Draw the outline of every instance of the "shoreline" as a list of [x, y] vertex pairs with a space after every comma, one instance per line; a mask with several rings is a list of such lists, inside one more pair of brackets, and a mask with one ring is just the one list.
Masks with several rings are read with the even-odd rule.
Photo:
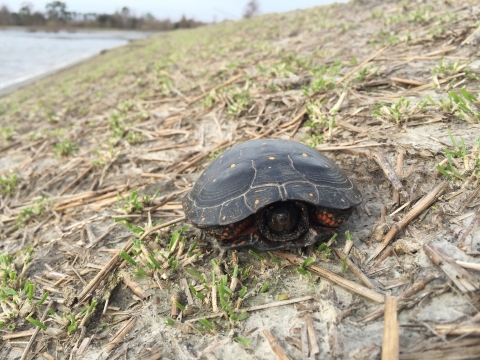
[[100, 32], [115, 32], [148, 33], [152, 34], [164, 32], [166, 31], [145, 30], [133, 29], [111, 28], [100, 28], [78, 27], [68, 27], [50, 28], [45, 26], [41, 27], [31, 26], [0, 26], [0, 31], [5, 30], [20, 31], [24, 31], [28, 33], [42, 32], [49, 33], [55, 33], [64, 32], [68, 33], [85, 32], [91, 33]]
[[23, 88], [38, 81], [48, 77], [62, 72], [63, 71], [68, 70], [95, 57], [103, 54], [109, 50], [105, 49], [96, 54], [87, 56], [69, 63], [67, 64], [63, 64], [60, 66], [52, 69], [43, 73], [30, 76], [26, 76], [14, 83], [1, 88], [0, 89], [0, 98], [4, 97], [15, 91]]
[[[43, 69], [35, 71], [31, 73], [4, 81], [6, 82], [0, 85], [0, 98], [4, 97], [19, 89], [23, 88], [40, 80], [69, 69], [87, 61], [95, 57], [103, 54], [110, 50], [124, 46], [133, 41], [141, 40], [156, 35], [152, 32], [130, 31], [121, 30], [117, 33], [135, 33], [144, 35], [146, 36], [135, 38], [128, 38], [122, 39], [124, 43], [111, 47], [106, 46], [102, 49], [82, 55], [74, 59], [67, 60]], [[76, 32], [78, 33], [88, 33], [90, 34], [97, 33], [118, 32], [115, 30], [106, 29], [99, 31], [90, 31], [88, 28], [87, 31]], [[23, 27], [2, 27], [0, 31], [21, 31]], [[64, 32], [71, 33], [67, 31], [62, 30], [55, 32], [44, 31], [48, 34]], [[24, 29], [26, 33], [29, 33], [27, 29]]]

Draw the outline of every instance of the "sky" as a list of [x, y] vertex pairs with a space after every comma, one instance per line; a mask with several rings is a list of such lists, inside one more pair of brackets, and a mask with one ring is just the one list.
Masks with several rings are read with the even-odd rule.
[[[221, 21], [225, 19], [236, 20], [241, 18], [248, 0], [130, 0], [63, 0], [67, 5], [67, 10], [84, 13], [92, 12], [97, 13], [113, 13], [125, 6], [129, 8], [136, 15], [143, 15], [149, 12], [159, 19], [169, 18], [174, 21], [179, 20], [183, 14], [189, 18], [193, 17], [197, 20], [208, 22], [217, 21]], [[307, 8], [315, 6], [335, 2], [331, 0], [257, 0], [260, 8], [260, 13], [283, 12], [303, 8]], [[18, 11], [22, 4], [27, 2], [33, 5], [33, 9], [39, 11], [44, 12], [46, 4], [51, 1], [39, 0], [0, 0], [0, 5], [6, 5], [12, 11]], [[340, 0], [336, 2], [345, 2]]]

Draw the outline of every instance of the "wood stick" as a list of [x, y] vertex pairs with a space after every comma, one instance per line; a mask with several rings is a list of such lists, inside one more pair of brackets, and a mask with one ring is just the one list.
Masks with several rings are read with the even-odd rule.
[[476, 228], [478, 222], [479, 224], [480, 220], [480, 210], [478, 210], [474, 218], [471, 222], [467, 229], [464, 231], [461, 237], [458, 242], [458, 245], [457, 245], [460, 249], [465, 250], [469, 247], [468, 246], [465, 242], [466, 239], [472, 231]]
[[319, 151], [331, 151], [344, 150], [360, 148], [373, 147], [380, 146], [385, 147], [385, 144], [377, 143], [373, 144], [363, 144], [359, 145], [343, 146], [336, 146], [326, 147], [318, 146], [315, 148]]
[[435, 326], [435, 331], [440, 334], [444, 334], [450, 336], [462, 335], [475, 336], [480, 336], [480, 324], [453, 325], [447, 324], [441, 324]]
[[151, 233], [153, 232], [161, 229], [175, 224], [182, 221], [186, 220], [186, 217], [184, 216], [173, 220], [172, 220], [163, 224], [156, 226], [145, 231], [142, 235], [139, 240], [141, 241], [142, 240]]
[[291, 359], [285, 352], [281, 347], [278, 342], [269, 330], [265, 329], [264, 328], [263, 332], [268, 341], [270, 346], [272, 350], [277, 356], [280, 360], [291, 360]]
[[480, 353], [480, 345], [475, 346], [471, 346], [465, 347], [466, 346], [457, 347], [450, 349], [430, 350], [426, 351], [414, 352], [400, 355], [400, 360], [428, 360], [451, 359], [476, 359]]
[[63, 178], [63, 176], [84, 161], [82, 160], [84, 159], [76, 159], [72, 160], [70, 165], [69, 165], [64, 169], [56, 176], [38, 188], [28, 196], [32, 197], [36, 194], [45, 189], [49, 186], [62, 178]]
[[61, 206], [57, 205], [54, 209], [56, 211], [60, 211], [85, 205], [99, 202], [110, 198], [115, 197], [121, 192], [118, 191], [114, 191], [94, 198], [90, 198], [83, 201], [76, 202]]
[[[381, 294], [356, 283], [352, 281], [346, 279], [334, 273], [313, 264], [312, 264], [307, 267], [307, 269], [339, 285], [348, 290], [356, 293], [378, 303], [384, 303], [384, 296]], [[300, 265], [305, 259], [301, 258], [289, 253], [282, 251], [274, 251], [273, 253], [277, 256], [281, 257], [287, 260], [296, 265]]]
[[459, 213], [463, 212], [466, 207], [473, 201], [478, 194], [480, 194], [480, 186], [478, 186], [461, 205], [458, 210]]
[[337, 85], [341, 83], [352, 75], [366, 64], [374, 59], [390, 47], [390, 44], [387, 44], [386, 46], [381, 49], [376, 53], [370, 57], [365, 60], [348, 73], [346, 75], [336, 82]]
[[[400, 294], [396, 298], [398, 302], [407, 298], [415, 294], [424, 289], [425, 286], [432, 281], [438, 277], [433, 274], [428, 274], [425, 278], [418, 280], [408, 288]], [[360, 320], [362, 322], [370, 322], [375, 320], [381, 317], [384, 313], [385, 309], [385, 305], [381, 305], [375, 310]]]
[[59, 197], [63, 195], [70, 189], [79, 181], [85, 176], [92, 170], [94, 166], [92, 165], [90, 165], [87, 169], [76, 178], [65, 188], [59, 193]]
[[[27, 357], [39, 332], [40, 332], [40, 328], [36, 327], [30, 339], [25, 348], [21, 358], [20, 360], [26, 360]], [[47, 308], [42, 315], [40, 322], [43, 322], [46, 318], [49, 313], [48, 311], [53, 305], [54, 301], [52, 299], [48, 304]]]
[[[289, 305], [294, 303], [306, 301], [314, 299], [314, 296], [305, 296], [303, 297], [280, 301], [273, 302], [241, 309], [234, 309], [235, 312], [248, 312], [261, 310], [275, 307]], [[223, 316], [223, 312], [222, 314], [212, 314], [207, 318], [214, 318]], [[186, 323], [198, 321], [200, 319], [205, 317], [190, 319], [185, 321]]]
[[451, 258], [438, 248], [431, 243], [427, 243], [422, 246], [425, 252], [432, 262], [440, 267], [445, 273], [455, 284], [462, 292], [466, 293], [475, 291], [480, 289], [480, 283], [470, 274], [466, 270], [461, 267]]
[[[404, 157], [403, 153], [400, 152], [397, 156], [396, 171], [397, 174], [401, 182], [401, 179], [403, 171], [403, 167]], [[393, 195], [393, 200], [395, 204], [400, 205], [400, 194], [398, 190], [396, 189], [395, 188]]]
[[391, 77], [390, 80], [392, 81], [401, 83], [410, 85], [421, 86], [426, 84], [424, 83], [408, 79], [404, 79], [395, 77]]
[[302, 324], [301, 327], [301, 348], [303, 356], [303, 360], [308, 359], [310, 351], [309, 348], [309, 344], [308, 337], [307, 328], [305, 324]]
[[[423, 85], [410, 89], [408, 90], [412, 92], [417, 92], [429, 89], [430, 88], [435, 86], [437, 85], [433, 82]], [[461, 72], [463, 73], [456, 74], [452, 76], [439, 80], [439, 84], [442, 84], [447, 82], [455, 78], [460, 77], [465, 75], [465, 73]]]
[[2, 336], [1, 339], [5, 341], [19, 338], [32, 336], [35, 333], [36, 329], [32, 329], [24, 331], [19, 331], [14, 333], [8, 334]]
[[79, 201], [83, 199], [88, 198], [94, 197], [98, 195], [104, 194], [110, 192], [114, 190], [119, 191], [121, 191], [128, 187], [128, 185], [119, 185], [115, 186], [110, 186], [106, 188], [100, 190], [94, 191], [89, 191], [82, 193], [81, 193], [74, 195], [67, 195], [67, 199], [59, 201], [55, 206], [59, 206], [67, 204], [73, 202]]
[[305, 316], [305, 321], [307, 329], [309, 341], [310, 343], [310, 355], [308, 355], [312, 358], [315, 358], [315, 355], [319, 353], [320, 351], [316, 337], [312, 318], [310, 314], [311, 313], [306, 313]]
[[397, 360], [399, 357], [399, 327], [397, 319], [397, 299], [387, 294], [385, 301], [384, 328], [383, 336], [382, 355], [382, 360]]
[[123, 281], [126, 286], [131, 289], [134, 294], [143, 300], [147, 299], [150, 295], [143, 291], [143, 290], [139, 284], [134, 281], [128, 276], [123, 276]]
[[376, 258], [389, 244], [397, 234], [426, 209], [441, 195], [447, 186], [447, 182], [442, 182], [421, 200], [398, 222], [394, 224], [390, 230], [386, 235], [382, 243], [379, 244], [374, 251], [374, 252], [366, 262], [367, 263]]
[[15, 142], [14, 142], [0, 149], [0, 153], [1, 153], [10, 149], [22, 143], [19, 141]]
[[140, 102], [143, 104], [148, 104], [163, 103], [177, 101], [181, 99], [177, 97], [173, 98], [167, 98], [152, 100], [144, 100]]
[[[347, 266], [357, 278], [365, 284], [368, 288], [372, 289], [376, 289], [376, 287], [371, 281], [363, 272], [360, 268], [347, 257], [347, 261], [346, 262]], [[345, 254], [340, 250], [336, 248], [334, 248], [334, 250], [338, 257], [342, 260], [345, 258]]]
[[303, 118], [303, 117], [307, 112], [306, 108], [304, 108], [301, 112], [290, 121], [279, 126], [279, 128], [284, 129], [282, 128], [287, 128], [292, 125], [297, 123], [297, 122]]
[[169, 175], [164, 174], [152, 173], [141, 173], [141, 177], [150, 178], [157, 178], [162, 179], [167, 177]]
[[403, 186], [399, 177], [397, 173], [393, 167], [384, 156], [380, 153], [375, 151], [371, 151], [373, 159], [375, 160], [382, 170], [386, 176], [392, 184], [395, 190], [399, 191], [403, 190]]
[[192, 99], [188, 104], [188, 106], [189, 106], [197, 101], [201, 99], [209, 93], [212, 89], [216, 89], [217, 90], [229, 85], [233, 83], [237, 80], [244, 76], [244, 74], [245, 73], [241, 72], [240, 73], [234, 76], [222, 84], [218, 85], [219, 86], [214, 86], [208, 89], [202, 94]]
[[183, 172], [192, 166], [196, 164], [201, 161], [207, 157], [213, 152], [219, 149], [224, 146], [227, 146], [231, 144], [228, 140], [225, 140], [220, 143], [212, 147], [200, 154], [195, 157], [186, 164], [182, 166], [179, 167], [172, 175], [172, 176], [176, 176]]
[[103, 352], [107, 354], [109, 354], [130, 331], [136, 323], [137, 319], [137, 318], [132, 317], [108, 342], [110, 343], [104, 348]]
[[457, 259], [456, 263], [464, 268], [471, 269], [473, 270], [480, 271], [480, 264], [476, 263], [474, 263], [459, 261]]
[[178, 148], [193, 147], [199, 145], [199, 143], [195, 142], [193, 143], [184, 143], [168, 145], [151, 148], [146, 150], [147, 153], [152, 152], [156, 152], [161, 151]]
[[121, 259], [120, 254], [123, 251], [128, 252], [133, 245], [132, 241], [128, 240], [124, 245], [110, 260], [104, 267], [87, 285], [80, 293], [76, 296], [79, 303], [81, 303], [100, 285], [101, 281], [107, 277], [108, 275], [114, 268]]
[[148, 209], [148, 211], [152, 213], [153, 212], [159, 208], [165, 205], [173, 200], [178, 194], [179, 193], [172, 193], [164, 198], [160, 203], [153, 206], [152, 208]]

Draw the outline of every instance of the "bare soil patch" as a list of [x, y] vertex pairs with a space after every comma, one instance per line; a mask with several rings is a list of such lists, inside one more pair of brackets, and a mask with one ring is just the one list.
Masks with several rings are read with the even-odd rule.
[[[1, 358], [91, 359], [236, 358], [396, 359], [473, 359], [479, 357], [480, 217], [480, 59], [480, 7], [474, 2], [359, 1], [280, 14], [263, 15], [242, 21], [168, 33], [121, 47], [0, 99], [0, 320]], [[223, 257], [213, 243], [200, 239], [200, 232], [184, 221], [181, 199], [211, 159], [234, 144], [256, 138], [278, 138], [302, 141], [322, 151], [340, 166], [361, 191], [364, 200], [331, 243], [305, 249], [271, 253], [227, 252]]]

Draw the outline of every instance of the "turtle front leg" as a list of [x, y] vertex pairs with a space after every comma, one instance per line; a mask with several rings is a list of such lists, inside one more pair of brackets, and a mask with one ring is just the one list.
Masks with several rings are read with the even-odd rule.
[[255, 217], [251, 216], [239, 222], [227, 225], [219, 226], [211, 226], [204, 229], [208, 235], [215, 237], [219, 242], [222, 242], [235, 239], [252, 233], [255, 231], [254, 222], [254, 218]]

